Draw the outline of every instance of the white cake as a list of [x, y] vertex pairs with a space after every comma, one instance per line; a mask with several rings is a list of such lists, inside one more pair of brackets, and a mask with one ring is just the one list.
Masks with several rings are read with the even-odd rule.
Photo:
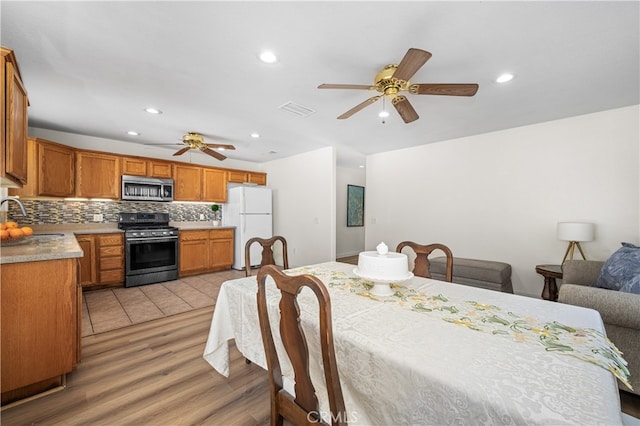
[[378, 251], [368, 251], [359, 253], [358, 262], [357, 275], [374, 280], [402, 280], [407, 279], [410, 275], [408, 269], [408, 259], [406, 255], [401, 253], [389, 252], [386, 246], [383, 242], [377, 247]]

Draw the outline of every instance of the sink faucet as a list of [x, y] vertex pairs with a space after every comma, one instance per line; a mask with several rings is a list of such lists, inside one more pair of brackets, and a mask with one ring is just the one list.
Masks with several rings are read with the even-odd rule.
[[21, 211], [22, 216], [27, 216], [24, 206], [20, 200], [16, 198], [10, 197], [5, 197], [0, 200], [0, 207], [4, 202], [9, 201], [13, 201], [17, 203], [18, 203], [19, 206]]

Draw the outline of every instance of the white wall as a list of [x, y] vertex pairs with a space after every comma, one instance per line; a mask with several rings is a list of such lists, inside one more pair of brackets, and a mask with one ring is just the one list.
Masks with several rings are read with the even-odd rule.
[[625, 241], [638, 244], [640, 240], [640, 185], [639, 124], [640, 106], [629, 107], [379, 154], [367, 157], [365, 210], [366, 226], [365, 249], [372, 250], [382, 240], [392, 248], [404, 239], [421, 243], [440, 242], [450, 246], [455, 256], [510, 262], [515, 293], [539, 297], [544, 280], [534, 270], [536, 264], [561, 262], [567, 243], [556, 239], [556, 224], [560, 221], [588, 221], [596, 224], [596, 241], [581, 244], [588, 258], [604, 260]]
[[[365, 227], [347, 227], [347, 186], [348, 184], [366, 187], [366, 174], [365, 169], [358, 169], [337, 167], [336, 179], [337, 183], [336, 190], [336, 254], [337, 258], [355, 255], [364, 250], [365, 238]], [[365, 189], [365, 201], [367, 196], [366, 188]]]
[[268, 186], [273, 189], [273, 198], [274, 234], [284, 236], [287, 241], [290, 267], [335, 260], [336, 210], [336, 164], [334, 148], [329, 147], [318, 150], [265, 163], [265, 171], [268, 175]]

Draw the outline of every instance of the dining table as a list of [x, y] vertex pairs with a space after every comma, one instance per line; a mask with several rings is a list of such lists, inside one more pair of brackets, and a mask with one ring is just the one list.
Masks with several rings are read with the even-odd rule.
[[[627, 381], [629, 373], [622, 356], [607, 338], [600, 314], [595, 310], [415, 276], [403, 282], [389, 284], [394, 295], [377, 296], [369, 291], [374, 283], [356, 275], [355, 265], [337, 262], [327, 262], [285, 270], [288, 275], [310, 274], [319, 278], [328, 289], [331, 299], [334, 343], [341, 385], [349, 423], [368, 425], [497, 424], [505, 425], [622, 424], [618, 380]], [[229, 347], [231, 339], [246, 359], [266, 369], [266, 362], [257, 310], [257, 277], [250, 276], [224, 282], [220, 288], [203, 357], [215, 370], [226, 377], [230, 376]], [[329, 412], [318, 340], [318, 306], [312, 292], [304, 288], [299, 295], [300, 321], [309, 341], [311, 376], [318, 393], [321, 414], [326, 417]], [[267, 297], [271, 321], [277, 321], [279, 294], [272, 280], [267, 278]], [[290, 366], [281, 360], [287, 388], [292, 391]], [[275, 341], [279, 339], [277, 327], [272, 327]]]

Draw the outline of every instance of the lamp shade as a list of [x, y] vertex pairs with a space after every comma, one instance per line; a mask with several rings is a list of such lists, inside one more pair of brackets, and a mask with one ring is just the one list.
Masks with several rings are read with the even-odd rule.
[[581, 222], [559, 222], [557, 225], [557, 239], [565, 241], [574, 241], [578, 242], [585, 241], [592, 241], [594, 238], [594, 224]]

